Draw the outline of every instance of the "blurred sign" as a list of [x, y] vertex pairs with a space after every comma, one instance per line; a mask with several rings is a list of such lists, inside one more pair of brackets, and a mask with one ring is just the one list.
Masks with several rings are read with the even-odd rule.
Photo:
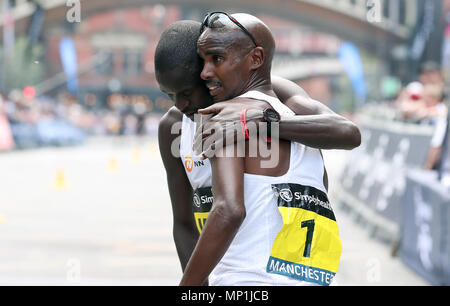
[[445, 187], [439, 184], [435, 174], [431, 171], [419, 170], [416, 170], [407, 172], [407, 180], [406, 191], [402, 200], [403, 206], [403, 218], [401, 248], [401, 257], [404, 262], [422, 276], [434, 285], [450, 285], [450, 237], [448, 234], [450, 231], [450, 226], [448, 222], [450, 219], [450, 195]]
[[348, 194], [353, 198], [356, 205], [361, 206], [391, 223], [399, 226], [401, 222], [402, 198], [405, 191], [405, 172], [407, 168], [421, 168], [426, 158], [433, 130], [428, 126], [423, 126], [383, 121], [366, 120], [360, 126], [362, 134], [362, 143], [360, 147], [353, 150], [349, 162], [345, 167], [340, 179], [341, 185], [341, 193]]
[[352, 43], [348, 42], [343, 42], [339, 49], [338, 55], [351, 82], [354, 91], [357, 98], [357, 101], [362, 102], [366, 99], [366, 88], [363, 68], [359, 52], [356, 46]]
[[8, 150], [13, 148], [14, 146], [14, 142], [10, 126], [8, 120], [6, 116], [2, 114], [0, 114], [0, 150]]

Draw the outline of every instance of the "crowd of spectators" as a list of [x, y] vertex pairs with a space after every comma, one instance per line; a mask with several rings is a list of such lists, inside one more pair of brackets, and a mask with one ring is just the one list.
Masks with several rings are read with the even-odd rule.
[[418, 79], [408, 84], [399, 90], [393, 99], [389, 99], [382, 103], [374, 103], [365, 108], [366, 113], [371, 117], [380, 119], [413, 124], [432, 126], [434, 131], [431, 141], [427, 159], [423, 167], [430, 170], [437, 170], [440, 164], [445, 139], [447, 131], [448, 119], [448, 97], [446, 97], [444, 79], [440, 66], [434, 62], [425, 62], [421, 67]]
[[448, 107], [444, 91], [444, 83], [440, 66], [433, 62], [426, 62], [421, 68], [420, 74], [418, 80], [407, 85], [399, 94], [395, 102], [395, 106], [401, 119], [407, 122], [414, 122], [420, 124], [432, 125], [434, 128], [434, 133], [430, 145], [428, 156], [424, 166], [425, 169], [437, 169], [441, 158], [444, 140], [447, 128], [448, 120]]
[[6, 118], [15, 143], [15, 148], [24, 148], [48, 145], [66, 145], [82, 143], [86, 136], [93, 135], [151, 135], [156, 134], [160, 115], [146, 112], [135, 113], [134, 108], [124, 110], [106, 108], [90, 109], [81, 105], [74, 96], [64, 92], [54, 97], [42, 96], [35, 98], [24, 98], [21, 92], [13, 91], [6, 96], [0, 93], [0, 115]]

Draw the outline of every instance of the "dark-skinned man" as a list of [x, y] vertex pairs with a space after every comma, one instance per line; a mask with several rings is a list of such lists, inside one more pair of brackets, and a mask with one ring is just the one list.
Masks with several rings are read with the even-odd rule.
[[[195, 157], [189, 144], [182, 147], [189, 148], [190, 152], [180, 152], [180, 143], [173, 145], [184, 131], [173, 126], [188, 126], [193, 114], [202, 108], [209, 106], [212, 101], [204, 84], [199, 77], [201, 69], [201, 62], [196, 53], [196, 41], [199, 35], [200, 24], [192, 21], [182, 21], [170, 26], [162, 35], [155, 56], [155, 65], [156, 75], [161, 88], [177, 104], [164, 117], [161, 121], [159, 131], [159, 140], [161, 154], [166, 170], [174, 217], [174, 237], [183, 272], [198, 238], [198, 232], [204, 224], [204, 217], [207, 212], [196, 211], [196, 220], [193, 215], [193, 208], [199, 199], [205, 199], [204, 195], [198, 195], [202, 188], [211, 187], [211, 172], [208, 160], [199, 164], [199, 159]], [[329, 110], [318, 102], [309, 100], [302, 90], [291, 82], [277, 77], [273, 83], [277, 93], [283, 101], [289, 102], [289, 106], [301, 116], [292, 116], [285, 125], [280, 127], [280, 137], [290, 140], [318, 141], [312, 145], [319, 147], [325, 142], [327, 148], [352, 148], [359, 145], [359, 131], [354, 125]], [[230, 110], [241, 107], [241, 101], [232, 101], [227, 105], [220, 105], [212, 111], [220, 113], [216, 118]], [[266, 106], [264, 102], [254, 100], [246, 102], [245, 106], [251, 111], [262, 111]], [[315, 131], [308, 123], [303, 131], [299, 127], [308, 122], [313, 117], [322, 121], [316, 128], [318, 134], [314, 136]], [[193, 133], [190, 129], [191, 135], [191, 148], [193, 141]], [[194, 206], [192, 201], [194, 189], [196, 192], [194, 198]], [[326, 133], [322, 126], [329, 127]]]

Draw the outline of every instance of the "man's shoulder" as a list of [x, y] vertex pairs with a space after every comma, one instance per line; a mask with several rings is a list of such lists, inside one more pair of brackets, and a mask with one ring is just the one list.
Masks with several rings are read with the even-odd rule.
[[182, 120], [183, 114], [176, 107], [172, 107], [164, 114], [159, 123], [159, 131], [162, 132], [166, 132], [171, 130], [174, 123], [175, 124], [178, 122], [182, 122]]
[[159, 123], [158, 132], [160, 147], [165, 147], [170, 145], [174, 139], [180, 135], [181, 133], [182, 126], [181, 126], [183, 114], [175, 107], [173, 107], [164, 114]]
[[173, 106], [164, 114], [160, 121], [160, 125], [163, 124], [173, 123], [178, 121], [182, 121], [183, 113], [180, 111], [174, 106]]
[[[177, 108], [173, 107], [167, 111], [161, 119], [159, 123], [158, 134], [159, 143], [159, 147], [163, 161], [166, 165], [166, 169], [171, 169], [177, 165], [172, 162], [175, 157], [173, 150], [179, 150], [173, 147], [173, 141], [181, 134], [181, 130], [182, 114]], [[177, 126], [175, 125], [180, 124]]]

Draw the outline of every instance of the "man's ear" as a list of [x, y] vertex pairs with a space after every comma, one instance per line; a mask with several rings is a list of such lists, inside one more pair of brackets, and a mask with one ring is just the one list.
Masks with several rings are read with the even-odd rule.
[[262, 66], [264, 62], [265, 58], [265, 53], [263, 48], [261, 47], [255, 47], [251, 52], [251, 56], [250, 54], [251, 60], [251, 69], [254, 70], [255, 70]]

